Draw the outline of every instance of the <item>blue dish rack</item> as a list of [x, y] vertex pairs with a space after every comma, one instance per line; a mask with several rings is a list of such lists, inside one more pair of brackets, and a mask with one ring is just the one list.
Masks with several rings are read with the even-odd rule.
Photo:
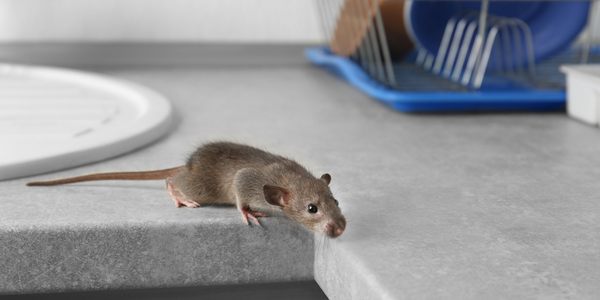
[[565, 63], [575, 63], [579, 52], [574, 48], [553, 57], [545, 62], [536, 65], [538, 76], [534, 82], [496, 75], [492, 73], [486, 74], [480, 89], [469, 89], [446, 79], [423, 70], [413, 63], [415, 55], [410, 56], [402, 62], [393, 64], [393, 69], [397, 84], [394, 88], [387, 86], [373, 79], [355, 62], [350, 59], [332, 54], [327, 47], [312, 47], [305, 50], [306, 57], [313, 63], [326, 68], [337, 74], [368, 95], [387, 104], [395, 109], [406, 112], [470, 111], [491, 110], [509, 110], [550, 111], [564, 109], [566, 100], [565, 83], [564, 75], [559, 72], [558, 65]]

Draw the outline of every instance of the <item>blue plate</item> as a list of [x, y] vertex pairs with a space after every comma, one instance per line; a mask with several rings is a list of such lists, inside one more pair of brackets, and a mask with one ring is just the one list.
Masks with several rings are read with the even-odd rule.
[[[542, 60], [567, 48], [586, 25], [590, 5], [588, 1], [490, 1], [488, 9], [489, 13], [494, 15], [520, 19], [527, 23], [531, 30], [534, 47], [534, 56], [536, 61]], [[479, 10], [481, 5], [480, 1], [408, 1], [405, 8], [404, 21], [407, 29], [416, 44], [421, 45], [431, 53], [437, 54], [447, 22], [456, 14], [462, 11]]]

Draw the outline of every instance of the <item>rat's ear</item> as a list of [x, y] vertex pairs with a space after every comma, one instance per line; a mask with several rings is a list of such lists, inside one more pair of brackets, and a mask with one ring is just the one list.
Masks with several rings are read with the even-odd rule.
[[322, 175], [320, 179], [325, 181], [327, 184], [328, 185], [330, 184], [331, 180], [331, 175], [327, 173], [326, 173]]
[[291, 192], [289, 189], [281, 187], [268, 185], [263, 185], [263, 189], [265, 200], [269, 203], [277, 206], [284, 207], [289, 204], [291, 196]]

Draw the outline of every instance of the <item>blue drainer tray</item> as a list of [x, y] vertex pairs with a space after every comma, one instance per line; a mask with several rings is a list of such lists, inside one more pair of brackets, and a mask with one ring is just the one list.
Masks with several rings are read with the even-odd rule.
[[351, 84], [372, 97], [385, 103], [398, 110], [408, 112], [460, 111], [479, 110], [529, 110], [544, 111], [565, 109], [566, 94], [564, 86], [564, 75], [559, 72], [558, 67], [562, 61], [562, 57], [536, 66], [538, 77], [535, 85], [493, 74], [486, 74], [480, 89], [476, 90], [469, 90], [450, 81], [427, 72], [419, 68], [410, 61], [399, 63], [393, 65], [397, 85], [393, 88], [384, 85], [371, 78], [358, 64], [347, 58], [334, 55], [325, 47], [312, 47], [305, 50], [306, 57], [313, 63], [326, 68], [341, 76]]

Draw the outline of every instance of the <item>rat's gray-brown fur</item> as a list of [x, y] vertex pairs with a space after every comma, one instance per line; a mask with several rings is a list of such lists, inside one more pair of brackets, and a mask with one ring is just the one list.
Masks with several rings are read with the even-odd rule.
[[[259, 224], [256, 217], [266, 217], [265, 212], [277, 207], [281, 208], [287, 216], [310, 229], [334, 237], [340, 236], [345, 229], [346, 222], [328, 186], [331, 179], [330, 174], [325, 174], [320, 178], [315, 177], [303, 167], [294, 161], [250, 146], [227, 142], [214, 142], [202, 146], [191, 155], [186, 165], [176, 168], [152, 172], [151, 179], [148, 172], [128, 172], [97, 174], [52, 181], [31, 183], [27, 185], [49, 185], [94, 180], [120, 179], [143, 180], [162, 178], [166, 179], [168, 191], [175, 203], [179, 206], [196, 207], [201, 205], [216, 204], [236, 205], [245, 223], [248, 224], [248, 218]], [[315, 206], [318, 211], [311, 213], [308, 209], [309, 204]], [[163, 176], [156, 175], [162, 172]]]

